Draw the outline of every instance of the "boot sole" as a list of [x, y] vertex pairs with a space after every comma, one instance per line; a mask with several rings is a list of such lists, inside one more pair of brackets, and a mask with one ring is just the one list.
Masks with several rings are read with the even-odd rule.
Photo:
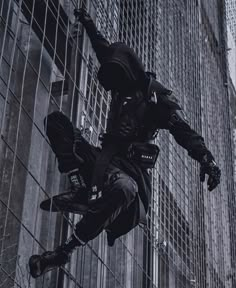
[[78, 203], [74, 198], [68, 199], [68, 195], [72, 192], [68, 192], [66, 193], [60, 194], [48, 199], [41, 202], [40, 207], [42, 210], [52, 212], [68, 212], [76, 214], [85, 215], [88, 209], [88, 204], [86, 204]]

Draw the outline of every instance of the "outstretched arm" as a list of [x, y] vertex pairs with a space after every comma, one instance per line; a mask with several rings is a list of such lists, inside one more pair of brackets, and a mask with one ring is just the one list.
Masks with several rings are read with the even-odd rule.
[[194, 159], [200, 162], [205, 154], [209, 154], [210, 158], [214, 159], [212, 155], [208, 149], [207, 149], [202, 136], [201, 136], [190, 127], [186, 120], [185, 120], [181, 110], [173, 110], [170, 112], [168, 124], [168, 129], [170, 132], [174, 137], [177, 143], [187, 150], [189, 155], [190, 156]]
[[78, 19], [83, 25], [84, 26], [89, 37], [93, 48], [94, 49], [99, 62], [103, 62], [106, 56], [108, 55], [109, 51], [109, 46], [110, 44], [107, 39], [105, 39], [101, 33], [97, 29], [92, 19], [85, 9], [81, 8], [75, 12], [75, 14], [78, 18]]
[[174, 109], [170, 111], [168, 124], [168, 128], [170, 132], [174, 137], [177, 143], [186, 149], [191, 157], [196, 160], [201, 164], [200, 173], [200, 180], [203, 182], [205, 179], [205, 174], [209, 175], [208, 182], [207, 181], [209, 191], [213, 190], [220, 182], [220, 178], [221, 172], [215, 162], [214, 158], [211, 153], [207, 148], [204, 142], [204, 138], [197, 133], [197, 132], [192, 129], [182, 115], [181, 110], [176, 110]]
[[149, 101], [155, 103], [153, 111], [155, 111], [153, 115], [158, 128], [164, 129], [168, 129], [175, 139], [177, 143], [187, 150], [189, 155], [194, 159], [198, 161], [201, 165], [200, 172], [200, 180], [203, 182], [205, 179], [205, 174], [209, 175], [207, 184], [210, 191], [214, 189], [220, 182], [221, 171], [216, 164], [214, 158], [211, 153], [207, 148], [205, 144], [202, 136], [201, 136], [189, 126], [188, 122], [185, 119], [184, 114], [179, 104], [177, 99], [173, 95], [172, 91], [167, 89], [162, 85], [158, 81], [151, 79], [148, 88], [148, 97]]

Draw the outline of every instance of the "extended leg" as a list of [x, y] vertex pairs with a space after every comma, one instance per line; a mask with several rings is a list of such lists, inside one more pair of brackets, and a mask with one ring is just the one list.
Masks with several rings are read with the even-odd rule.
[[76, 226], [75, 234], [81, 241], [86, 242], [95, 238], [99, 234], [117, 218], [123, 211], [127, 211], [128, 208], [133, 202], [135, 200], [138, 189], [136, 182], [130, 177], [126, 174], [121, 171], [115, 173], [114, 174], [112, 170], [108, 180], [108, 184], [104, 187], [103, 197], [96, 202], [94, 204]]
[[30, 273], [33, 278], [36, 278], [49, 271], [62, 265], [64, 265], [69, 262], [70, 256], [75, 248], [80, 246], [84, 243], [79, 242], [73, 235], [67, 240], [67, 242], [62, 245], [58, 247], [53, 251], [47, 251], [45, 252], [41, 255], [32, 255], [29, 260], [29, 265]]
[[58, 247], [55, 251], [48, 251], [40, 255], [32, 255], [29, 261], [30, 271], [31, 275], [35, 278], [50, 270], [50, 269], [58, 267], [67, 263], [74, 248], [86, 244], [88, 241], [93, 239], [107, 227], [119, 216], [122, 211], [126, 211], [136, 198], [137, 188], [137, 184], [131, 177], [120, 171], [121, 172], [111, 173], [115, 171], [110, 171], [108, 178], [107, 184], [105, 185], [104, 196], [96, 202], [76, 226], [74, 233], [70, 239], [63, 245]]

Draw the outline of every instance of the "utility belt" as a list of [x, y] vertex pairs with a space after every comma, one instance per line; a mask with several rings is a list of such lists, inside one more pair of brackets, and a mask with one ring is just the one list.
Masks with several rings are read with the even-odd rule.
[[128, 147], [127, 158], [136, 163], [140, 165], [142, 168], [149, 169], [154, 167], [160, 150], [158, 146], [154, 144], [146, 143], [134, 142]]
[[90, 195], [89, 196], [89, 201], [90, 203], [102, 197], [102, 193], [104, 182], [103, 184], [105, 172], [113, 157], [114, 156], [121, 153], [125, 155], [129, 160], [137, 164], [141, 167], [146, 169], [153, 168], [156, 162], [159, 153], [159, 149], [157, 145], [152, 144], [148, 143], [135, 142], [130, 144], [128, 144], [128, 148], [124, 149], [124, 145], [117, 145], [117, 143], [112, 144], [111, 141], [109, 144], [104, 146], [101, 152], [97, 157], [93, 173]]
[[122, 155], [126, 157], [133, 162], [140, 165], [143, 168], [149, 169], [154, 168], [157, 159], [160, 151], [159, 147], [157, 145], [145, 142], [130, 142], [123, 140], [122, 142], [122, 139], [118, 137], [116, 138], [107, 134], [103, 139], [102, 137], [103, 144], [105, 141], [105, 143], [104, 147], [106, 151], [106, 146], [111, 147], [109, 150], [113, 150], [114, 153], [110, 153], [110, 159], [117, 153]]

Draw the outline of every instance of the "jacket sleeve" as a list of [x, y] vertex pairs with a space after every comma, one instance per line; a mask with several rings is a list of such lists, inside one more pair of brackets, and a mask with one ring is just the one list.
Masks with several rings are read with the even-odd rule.
[[101, 33], [97, 29], [92, 19], [89, 17], [90, 19], [85, 21], [82, 23], [90, 39], [93, 49], [94, 49], [99, 62], [103, 62], [105, 58], [108, 54], [110, 49], [109, 48], [110, 43], [109, 43], [107, 39], [105, 39]]
[[187, 150], [189, 155], [190, 156], [199, 162], [201, 162], [203, 158], [203, 156], [207, 154], [210, 159], [214, 160], [214, 158], [211, 153], [207, 148], [204, 142], [204, 138], [191, 128], [185, 119], [181, 110], [171, 109], [169, 115], [168, 123], [167, 125], [170, 132], [174, 137], [177, 143]]
[[152, 99], [156, 94], [156, 101], [154, 101], [156, 104], [155, 116], [154, 118], [158, 128], [163, 129], [168, 129], [169, 131], [174, 137], [177, 143], [187, 150], [189, 155], [194, 159], [200, 162], [202, 161], [204, 155], [208, 155], [209, 159], [215, 160], [214, 159], [211, 153], [207, 148], [202, 137], [197, 132], [193, 130], [185, 119], [184, 113], [179, 104], [178, 100], [172, 91], [165, 88], [162, 84], [155, 80], [150, 82], [148, 90], [148, 97], [149, 101], [153, 102]]

